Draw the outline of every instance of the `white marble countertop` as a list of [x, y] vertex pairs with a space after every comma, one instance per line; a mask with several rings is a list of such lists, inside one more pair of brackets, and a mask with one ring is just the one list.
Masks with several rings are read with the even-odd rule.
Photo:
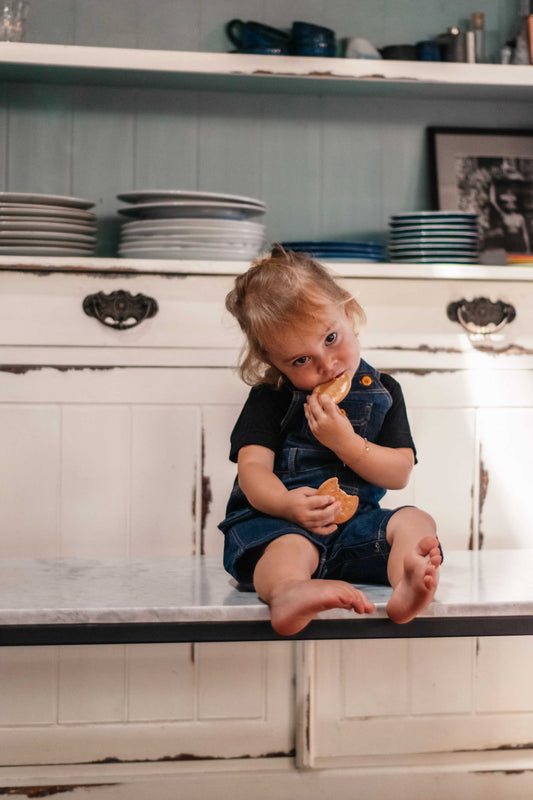
[[[102, 560], [82, 559], [0, 559], [0, 626], [51, 625], [186, 623], [216, 623], [265, 621], [269, 619], [268, 609], [253, 592], [240, 592], [217, 560], [205, 557], [198, 559], [191, 558]], [[436, 618], [533, 616], [533, 550], [452, 551], [447, 553], [436, 598], [419, 617]], [[391, 590], [385, 587], [367, 586], [364, 591], [376, 604], [376, 612], [363, 618], [344, 610], [322, 612], [318, 619], [331, 620], [385, 618], [385, 606]]]

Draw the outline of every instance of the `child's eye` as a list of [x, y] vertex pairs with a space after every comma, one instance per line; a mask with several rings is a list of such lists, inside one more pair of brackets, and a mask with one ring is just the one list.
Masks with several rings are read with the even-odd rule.
[[332, 332], [325, 338], [326, 344], [330, 344], [334, 343], [337, 339], [338, 334], [336, 332]]
[[302, 366], [306, 364], [308, 362], [309, 358], [308, 356], [302, 356], [297, 359], [293, 362], [293, 366]]

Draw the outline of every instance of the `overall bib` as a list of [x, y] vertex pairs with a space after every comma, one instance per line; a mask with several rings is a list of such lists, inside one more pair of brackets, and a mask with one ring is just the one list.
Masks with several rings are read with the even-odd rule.
[[[359, 506], [354, 517], [343, 524], [332, 534], [325, 536], [312, 533], [294, 523], [263, 514], [250, 506], [236, 479], [227, 507], [226, 516], [219, 526], [225, 535], [224, 567], [242, 583], [250, 584], [254, 566], [267, 543], [280, 535], [298, 533], [313, 541], [320, 553], [320, 564], [315, 577], [341, 577], [352, 582], [368, 582], [387, 583], [386, 563], [390, 549], [385, 537], [386, 524], [394, 511], [380, 509], [379, 502], [386, 492], [383, 488], [367, 482], [343, 464], [333, 452], [318, 441], [311, 432], [302, 407], [309, 392], [294, 390], [289, 408], [281, 424], [283, 443], [275, 457], [274, 472], [289, 490], [306, 485], [317, 489], [327, 478], [337, 477], [341, 488], [348, 493], [359, 495]], [[386, 414], [392, 404], [391, 396], [380, 381], [379, 372], [361, 359], [348, 396], [338, 405], [344, 410], [356, 433], [372, 442], [377, 439]], [[363, 564], [370, 555], [373, 559], [378, 555], [380, 562], [378, 570], [371, 568], [369, 563]], [[356, 569], [349, 569], [345, 561], [354, 559], [360, 562]], [[359, 549], [365, 547], [366, 557]]]

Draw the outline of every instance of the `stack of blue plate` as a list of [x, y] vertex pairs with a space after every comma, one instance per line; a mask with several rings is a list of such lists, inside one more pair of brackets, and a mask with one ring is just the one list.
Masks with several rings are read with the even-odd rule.
[[473, 213], [449, 211], [435, 211], [433, 212], [412, 212], [392, 215], [389, 224], [389, 257], [392, 262], [453, 263], [478, 263], [478, 242], [477, 215]]
[[300, 252], [305, 252], [316, 258], [332, 260], [346, 260], [354, 262], [380, 262], [385, 260], [385, 249], [383, 245], [373, 242], [348, 242], [315, 240], [317, 241], [290, 241], [282, 242], [282, 245], [285, 249]]

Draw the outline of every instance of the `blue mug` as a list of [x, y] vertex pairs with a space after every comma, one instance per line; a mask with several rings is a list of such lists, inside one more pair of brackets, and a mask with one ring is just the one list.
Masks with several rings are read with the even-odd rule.
[[426, 41], [420, 41], [416, 43], [415, 48], [416, 56], [418, 60], [427, 61], [441, 61], [441, 50], [439, 45], [434, 41], [428, 40]]
[[310, 23], [297, 21], [292, 24], [289, 52], [294, 55], [332, 57], [336, 56], [336, 43], [335, 32], [328, 28]]
[[296, 21], [292, 23], [291, 35], [293, 39], [295, 39], [318, 36], [328, 39], [335, 39], [335, 32], [331, 29], [311, 23], [300, 21]]
[[254, 21], [245, 22], [239, 19], [233, 19], [228, 22], [225, 28], [227, 36], [239, 52], [270, 53], [274, 50], [276, 54], [286, 54], [288, 50], [289, 35], [285, 31]]

